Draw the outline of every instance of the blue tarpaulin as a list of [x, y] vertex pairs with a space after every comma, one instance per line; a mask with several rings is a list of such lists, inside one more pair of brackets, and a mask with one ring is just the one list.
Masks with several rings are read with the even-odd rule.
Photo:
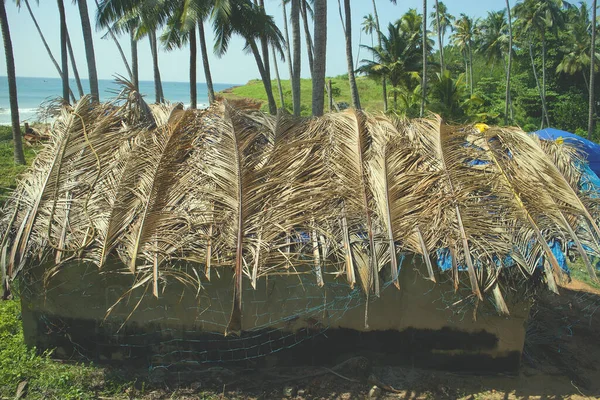
[[[600, 145], [572, 133], [552, 128], [548, 128], [533, 133], [545, 140], [554, 140], [561, 139], [565, 142], [575, 146], [584, 154], [586, 162], [578, 166], [582, 173], [580, 184], [582, 190], [592, 192], [594, 197], [600, 196]], [[548, 244], [558, 263], [562, 270], [568, 274], [570, 272], [568, 267], [566, 258], [562, 244], [557, 240], [551, 240]], [[437, 249], [437, 265], [443, 271], [449, 271], [452, 267], [452, 259], [449, 250], [446, 248]], [[478, 160], [473, 160], [468, 163], [471, 165], [479, 165], [483, 163]], [[512, 265], [511, 261], [508, 256], [503, 265]], [[538, 268], [543, 268], [543, 258], [538, 261]], [[465, 266], [458, 265], [458, 270], [466, 270]], [[573, 247], [575, 243], [569, 242], [566, 247]], [[596, 267], [600, 269], [600, 260]]]
[[567, 143], [574, 145], [580, 150], [585, 153], [590, 169], [598, 176], [600, 176], [600, 145], [577, 135], [569, 132], [551, 128], [547, 128], [533, 133], [542, 139], [549, 140], [555, 140], [562, 138]]

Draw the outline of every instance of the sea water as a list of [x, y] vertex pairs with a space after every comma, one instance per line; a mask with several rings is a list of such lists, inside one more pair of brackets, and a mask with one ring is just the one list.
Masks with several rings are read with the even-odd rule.
[[[38, 110], [41, 103], [62, 95], [62, 83], [60, 78], [41, 78], [17, 77], [17, 86], [19, 109], [19, 117], [22, 122], [33, 122], [38, 121]], [[187, 107], [190, 102], [189, 83], [183, 82], [163, 82], [163, 90], [165, 99], [172, 103], [182, 102]], [[11, 122], [8, 88], [8, 82], [6, 77], [0, 77], [0, 125], [7, 125]], [[101, 101], [106, 101], [114, 98], [121, 87], [113, 80], [101, 80], [99, 82], [99, 92]], [[140, 91], [148, 103], [153, 103], [155, 99], [154, 90], [154, 83], [150, 81], [139, 81]], [[197, 100], [199, 108], [206, 107], [208, 103], [207, 88], [206, 83], [197, 83]], [[213, 85], [216, 93], [235, 85], [218, 83]], [[79, 98], [77, 87], [75, 81], [71, 79], [70, 87], [75, 97]], [[89, 93], [89, 83], [87, 79], [81, 79], [84, 92]]]

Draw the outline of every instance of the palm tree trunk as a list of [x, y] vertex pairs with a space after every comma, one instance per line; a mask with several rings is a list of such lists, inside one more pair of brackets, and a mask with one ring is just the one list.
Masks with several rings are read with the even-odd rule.
[[263, 83], [267, 97], [268, 101], [269, 111], [271, 115], [276, 115], [277, 111], [277, 108], [272, 89], [271, 82], [266, 73], [264, 65], [262, 61], [261, 56], [255, 41], [253, 38], [248, 38], [247, 41], [255, 58]]
[[[588, 97], [589, 95], [590, 88], [589, 81], [585, 72], [585, 69], [582, 69], [582, 74], [584, 82], [585, 87], [588, 92]], [[596, 106], [594, 102], [593, 104], [593, 113], [596, 114], [597, 112]]]
[[74, 55], [70, 39], [70, 36], [67, 31], [67, 47], [71, 64], [73, 71], [73, 73], [78, 90], [80, 98], [84, 96], [84, 90], [81, 82]]
[[[120, 54], [127, 71], [129, 77], [132, 81], [133, 77], [132, 72], [129, 64], [122, 48], [118, 40], [110, 26], [109, 26], [107, 30], [109, 34], [114, 42]], [[98, 0], [95, 0], [95, 3], [98, 9], [100, 6], [98, 2]]]
[[138, 63], [138, 59], [137, 42], [133, 29], [129, 30], [130, 36], [131, 55], [132, 71], [132, 82], [137, 91], [139, 92], [139, 82]]
[[109, 26], [108, 31], [109, 35], [110, 35], [114, 42], [119, 52], [130, 79], [134, 78], [133, 77], [132, 71], [129, 64], [122, 47], [119, 42], [111, 28]]
[[473, 96], [474, 89], [473, 70], [473, 53], [471, 45], [469, 45], [469, 57], [470, 77], [470, 82], [471, 92], [471, 96]]
[[291, 15], [292, 33], [293, 49], [292, 72], [293, 70], [292, 81], [293, 107], [293, 114], [296, 116], [300, 116], [301, 110], [301, 95], [300, 91], [301, 61], [300, 36], [300, 0], [291, 0]]
[[99, 94], [98, 81], [95, 57], [92, 33], [87, 4], [87, 0], [77, 0], [81, 21], [86, 56], [86, 60], [88, 68], [88, 76], [92, 101], [99, 101]]
[[467, 50], [465, 47], [463, 54], [464, 61], [465, 65], [465, 80], [467, 84], [470, 88], [470, 92], [472, 96], [472, 88], [470, 87], [469, 70], [468, 58], [467, 54]]
[[[286, 5], [286, 0], [282, 0], [283, 13], [284, 25], [284, 30], [286, 45], [286, 61], [288, 65], [290, 81], [291, 84], [293, 80], [293, 67], [291, 53], [291, 44], [289, 35], [288, 24]], [[294, 92], [294, 88], [292, 83], [292, 93]]]
[[4, 46], [7, 69], [7, 73], [9, 93], [9, 98], [11, 114], [11, 119], [14, 155], [14, 163], [18, 165], [25, 165], [25, 160], [21, 136], [17, 93], [16, 74], [12, 44], [4, 0], [0, 7], [0, 22]]
[[422, 95], [420, 112], [420, 116], [423, 117], [425, 112], [425, 105], [427, 93], [427, 21], [427, 0], [423, 0], [423, 37], [422, 47], [423, 55], [423, 65], [422, 88]]
[[308, 22], [307, 7], [307, 3], [306, 5], [307, 0], [301, 0], [301, 15], [303, 23], [304, 30], [307, 50], [309, 64], [309, 68], [312, 79], [313, 76], [314, 60], [313, 51], [314, 51], [312, 38]]
[[436, 9], [436, 17], [437, 29], [438, 41], [440, 56], [440, 68], [443, 74], [444, 68], [444, 60], [443, 49], [441, 29], [440, 20], [439, 8], [439, 4], [438, 0], [435, 1]]
[[360, 55], [362, 44], [362, 35], [363, 31], [362, 28], [359, 32], [359, 41], [357, 55], [356, 57], [355, 70], [359, 68]]
[[190, 109], [197, 109], [197, 85], [196, 72], [197, 56], [196, 39], [196, 35], [195, 26], [192, 26], [189, 33], [190, 66], [189, 74], [190, 78]]
[[545, 104], [543, 111], [548, 128], [550, 126], [549, 119], [546, 101], [546, 45], [545, 32], [542, 32], [542, 86], [541, 91], [542, 89], [543, 104]]
[[[505, 100], [504, 121], [505, 125], [508, 125], [509, 111], [509, 104], [511, 103], [510, 86], [511, 80], [512, 58], [513, 41], [512, 30], [512, 25], [511, 12], [509, 0], [506, 0], [506, 4], [508, 16], [509, 43], [508, 52], [508, 64], [506, 72], [506, 87]], [[511, 122], [512, 124], [512, 117]]]
[[[271, 81], [270, 63], [269, 50], [268, 42], [265, 35], [261, 35], [261, 43], [262, 57], [266, 74], [269, 81]], [[259, 7], [261, 8], [262, 12], [266, 14], [264, 0], [259, 0]]]
[[273, 64], [277, 82], [280, 102], [280, 108], [285, 109], [285, 103], [283, 90], [277, 61], [277, 57], [276, 52], [274, 47], [272, 47], [271, 50], [272, 55], [273, 59]]
[[353, 106], [355, 109], [360, 110], [361, 106], [360, 99], [357, 87], [355, 75], [353, 66], [352, 41], [351, 18], [351, 13], [350, 0], [344, 0], [345, 24], [345, 32], [346, 48], [347, 62], [349, 82], [350, 86]]
[[[374, 14], [376, 25], [378, 39], [378, 43], [380, 47], [382, 46], [382, 42], [380, 25], [378, 15], [376, 4], [375, 0], [372, 0], [374, 10]], [[382, 79], [383, 102], [384, 108], [384, 112], [387, 112], [388, 108], [387, 89], [387, 84], [385, 75]]]
[[162, 85], [158, 61], [158, 49], [156, 37], [156, 32], [153, 30], [151, 30], [148, 35], [150, 43], [151, 50], [153, 62], [153, 70], [155, 89], [155, 99], [156, 103], [162, 103], [164, 100]]
[[64, 103], [68, 103], [69, 93], [70, 92], [69, 88], [68, 61], [67, 38], [67, 32], [66, 17], [63, 0], [57, 0], [60, 18], [60, 27], [61, 49], [61, 69], [63, 73], [62, 76], [62, 95]]
[[[62, 72], [59, 65], [52, 53], [37, 21], [35, 17], [29, 4], [28, 0], [24, 0], [26, 6], [28, 10], [30, 16], [36, 28], [44, 46], [51, 60], [62, 81]], [[70, 97], [73, 102], [76, 100], [71, 90], [70, 91]]]
[[540, 95], [542, 106], [542, 111], [541, 126], [543, 129], [544, 117], [546, 114], [546, 106], [545, 101], [540, 85], [538, 76], [537, 71], [535, 67], [532, 46], [531, 41], [529, 44], [529, 51], [531, 63], [533, 70], [533, 72], [536, 83], [537, 88]]
[[595, 127], [594, 102], [595, 102], [594, 95], [595, 67], [595, 61], [596, 51], [595, 47], [596, 37], [596, 24], [597, 4], [597, 0], [593, 0], [592, 5], [592, 21], [591, 25], [592, 33], [590, 53], [590, 66], [589, 99], [588, 132], [588, 139], [591, 140], [594, 132]]
[[327, 32], [327, 0], [314, 0], [314, 7], [315, 14], [314, 21], [314, 52], [314, 56], [313, 77], [312, 82], [313, 86], [312, 95], [312, 114], [315, 116], [320, 116], [324, 114], [325, 90], [326, 58]]
[[332, 90], [332, 82], [330, 78], [327, 83], [328, 104], [328, 108], [329, 112], [332, 112], [334, 107], [333, 95]]
[[206, 42], [204, 27], [204, 21], [200, 21], [198, 24], [199, 37], [203, 66], [207, 88], [208, 94], [209, 104], [213, 104], [215, 101], [215, 96], [210, 68], [207, 49]]

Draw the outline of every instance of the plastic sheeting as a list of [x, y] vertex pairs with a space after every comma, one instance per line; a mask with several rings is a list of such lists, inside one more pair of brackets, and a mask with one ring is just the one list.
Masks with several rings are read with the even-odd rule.
[[553, 128], [547, 128], [533, 133], [545, 140], [557, 140], [561, 139], [568, 143], [573, 145], [586, 154], [588, 163], [591, 170], [598, 176], [600, 176], [600, 145], [575, 134], [557, 129]]
[[[575, 146], [584, 153], [586, 161], [578, 166], [582, 173], [580, 184], [582, 190], [592, 192], [591, 195], [600, 197], [600, 145], [572, 133], [552, 128], [548, 128], [533, 133], [545, 140], [562, 140]], [[567, 243], [567, 247], [557, 240], [551, 240], [548, 244], [560, 267], [564, 272], [570, 275], [570, 271], [567, 262], [566, 252], [568, 248], [574, 248], [575, 244], [572, 242]], [[452, 260], [449, 249], [445, 248], [441, 248], [436, 251], [438, 269], [444, 271], [452, 270]], [[503, 263], [506, 267], [514, 263], [509, 256]], [[479, 165], [484, 163], [479, 160], [470, 160], [469, 165]], [[538, 268], [543, 268], [544, 260], [542, 256], [538, 262]], [[457, 266], [458, 270], [462, 271], [466, 270], [466, 266], [459, 264]], [[600, 269], [600, 260], [595, 266]], [[587, 247], [586, 250], [592, 250]]]

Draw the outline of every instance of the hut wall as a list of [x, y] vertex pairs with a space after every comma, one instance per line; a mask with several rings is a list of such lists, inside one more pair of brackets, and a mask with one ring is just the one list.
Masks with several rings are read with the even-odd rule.
[[328, 275], [324, 287], [317, 287], [313, 275], [278, 275], [260, 279], [255, 290], [246, 279], [243, 294], [243, 335], [223, 337], [234, 300], [230, 270], [213, 271], [212, 282], [205, 281], [200, 291], [170, 279], [156, 299], [151, 294], [151, 288], [141, 287], [125, 295], [117, 305], [112, 307], [132, 286], [135, 278], [130, 274], [117, 274], [115, 265], [99, 271], [94, 265], [77, 263], [64, 266], [57, 275], [45, 283], [42, 265], [29, 271], [23, 276], [22, 311], [26, 342], [40, 350], [53, 349], [58, 358], [74, 357], [105, 362], [127, 362], [144, 366], [188, 367], [221, 362], [241, 362], [253, 359], [277, 363], [295, 362], [320, 363], [333, 362], [328, 353], [377, 353], [389, 362], [407, 362], [417, 365], [462, 369], [512, 370], [518, 366], [523, 347], [529, 307], [528, 302], [511, 302], [511, 317], [499, 317], [488, 302], [478, 305], [477, 320], [473, 320], [473, 307], [456, 295], [450, 282], [436, 284], [423, 278], [424, 268], [416, 258], [404, 264], [400, 276], [400, 291], [390, 284], [384, 285], [380, 298], [371, 300], [367, 311], [368, 329], [365, 325], [365, 297], [359, 286], [350, 288], [343, 277]]

